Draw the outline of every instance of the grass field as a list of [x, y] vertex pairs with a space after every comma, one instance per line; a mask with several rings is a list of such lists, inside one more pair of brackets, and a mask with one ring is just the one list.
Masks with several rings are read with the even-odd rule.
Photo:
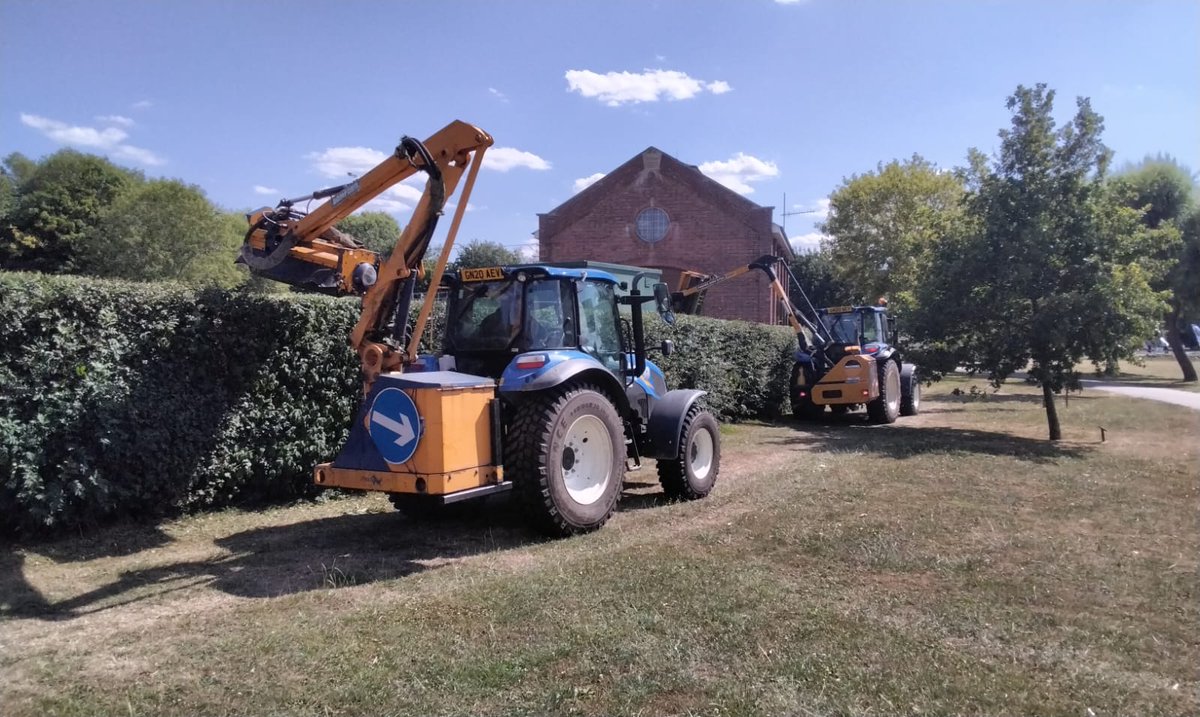
[[179, 714], [568, 714], [601, 715], [947, 714], [1139, 715], [1200, 713], [1197, 491], [1199, 412], [1090, 392], [1059, 405], [1067, 440], [1050, 445], [1038, 397], [1024, 385], [992, 390], [959, 377], [930, 388], [922, 416], [874, 428], [856, 419], [821, 425], [741, 425], [725, 428], [722, 477], [709, 500], [663, 505], [652, 471], [632, 474], [618, 515], [600, 532], [554, 543], [532, 540], [502, 505], [459, 520], [424, 526], [408, 524], [379, 495], [276, 509], [189, 517], [157, 527], [119, 527], [76, 538], [3, 550], [0, 590], [5, 606], [0, 622], [0, 702], [6, 715]]
[[[1182, 374], [1179, 364], [1172, 355], [1141, 356], [1142, 365], [1125, 362], [1120, 365], [1120, 373], [1116, 376], [1096, 376], [1092, 365], [1082, 366], [1078, 368], [1086, 378], [1093, 378], [1106, 382], [1142, 385], [1153, 387], [1171, 388], [1196, 392], [1200, 392], [1200, 382], [1183, 382], [1181, 378]], [[1195, 353], [1190, 354], [1193, 364], [1200, 371], [1200, 358]]]

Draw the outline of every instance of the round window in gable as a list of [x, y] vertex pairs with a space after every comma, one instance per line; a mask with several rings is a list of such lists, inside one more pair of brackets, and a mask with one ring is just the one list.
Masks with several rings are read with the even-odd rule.
[[636, 230], [639, 238], [648, 243], [655, 243], [662, 240], [666, 236], [670, 223], [669, 217], [665, 211], [656, 207], [650, 207], [643, 209], [636, 217]]

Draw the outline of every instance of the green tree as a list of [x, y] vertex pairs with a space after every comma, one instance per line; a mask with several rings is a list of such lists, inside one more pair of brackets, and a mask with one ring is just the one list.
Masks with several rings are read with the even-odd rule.
[[356, 239], [362, 242], [369, 249], [385, 256], [389, 254], [396, 243], [401, 231], [400, 224], [388, 213], [371, 211], [349, 216], [342, 220], [336, 225], [338, 229], [351, 235]]
[[1058, 130], [1052, 117], [1054, 92], [1041, 85], [1031, 88], [1019, 87], [1006, 103], [1012, 114], [1011, 128], [1000, 132], [1001, 146], [992, 163], [975, 150], [970, 153], [968, 216], [939, 245], [927, 279], [920, 284], [916, 326], [943, 369], [959, 365], [984, 373], [997, 385], [1013, 373], [1028, 368], [1028, 377], [1041, 386], [1051, 441], [1062, 436], [1054, 393], [1078, 383], [1075, 367], [1085, 356], [1099, 365], [1130, 356], [1153, 325], [1163, 298], [1150, 288], [1148, 271], [1130, 260], [1129, 248], [1143, 229], [1137, 211], [1121, 206], [1103, 182], [1110, 154], [1100, 139], [1104, 122], [1085, 99], [1079, 99], [1073, 120]]
[[457, 256], [453, 263], [456, 269], [511, 265], [524, 263], [518, 253], [496, 242], [488, 241], [473, 240], [460, 248]]
[[888, 297], [892, 305], [904, 308], [911, 306], [913, 293], [929, 264], [936, 241], [959, 219], [964, 190], [962, 182], [954, 173], [943, 171], [917, 154], [910, 159], [881, 164], [876, 171], [848, 178], [830, 195], [830, 215], [821, 229], [832, 238], [828, 241], [829, 257], [838, 278], [844, 285], [855, 288], [853, 298], [859, 302], [873, 302], [882, 295]]
[[1188, 358], [1179, 336], [1185, 313], [1200, 304], [1200, 283], [1197, 279], [1195, 221], [1197, 207], [1194, 198], [1197, 186], [1192, 173], [1167, 156], [1148, 157], [1140, 163], [1126, 168], [1113, 181], [1113, 188], [1118, 198], [1124, 205], [1142, 211], [1141, 220], [1148, 230], [1146, 235], [1151, 241], [1137, 248], [1141, 261], [1152, 273], [1152, 285], [1157, 290], [1169, 292], [1164, 320], [1166, 325], [1168, 342], [1179, 365], [1184, 381], [1197, 382], [1197, 370]]
[[119, 197], [143, 181], [140, 174], [120, 168], [103, 158], [70, 150], [61, 150], [31, 167], [29, 161], [19, 155], [11, 155], [6, 161], [6, 168], [16, 185], [16, 201], [0, 229], [0, 268], [43, 271], [54, 273], [71, 273], [78, 268], [79, 250], [84, 238], [97, 224], [100, 218]]
[[87, 235], [81, 262], [82, 272], [97, 276], [138, 280], [172, 280], [195, 284], [214, 284], [230, 288], [246, 281], [246, 272], [232, 264], [245, 233], [245, 222], [217, 209], [199, 188], [176, 180], [153, 180], [144, 183], [118, 198], [99, 220], [94, 230]]
[[790, 286], [790, 300], [803, 313], [808, 313], [808, 305], [804, 299], [805, 295], [814, 308], [846, 304], [855, 301], [856, 291], [839, 278], [828, 247], [822, 247], [819, 251], [797, 255], [790, 263], [789, 267], [797, 285]]

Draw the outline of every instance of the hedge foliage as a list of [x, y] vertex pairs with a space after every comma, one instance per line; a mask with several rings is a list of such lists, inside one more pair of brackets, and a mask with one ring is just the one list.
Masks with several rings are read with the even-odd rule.
[[[344, 441], [360, 389], [357, 359], [345, 341], [358, 313], [358, 301], [305, 295], [268, 295], [29, 274], [0, 274], [0, 512], [5, 533], [29, 533], [95, 523], [121, 517], [148, 519], [172, 513], [237, 504], [252, 504], [310, 494], [312, 465], [332, 458]], [[785, 397], [793, 338], [787, 329], [683, 316], [673, 329], [652, 317], [646, 322], [652, 346], [671, 337], [678, 351], [662, 362], [671, 385], [709, 389], [709, 405], [726, 419], [776, 416]]]

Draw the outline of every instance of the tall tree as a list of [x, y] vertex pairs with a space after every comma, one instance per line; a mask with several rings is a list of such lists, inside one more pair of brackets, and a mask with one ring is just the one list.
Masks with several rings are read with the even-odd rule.
[[1057, 129], [1053, 117], [1054, 92], [1041, 85], [1017, 88], [1006, 104], [1012, 113], [1011, 128], [1001, 131], [999, 152], [991, 162], [973, 150], [967, 184], [971, 188], [965, 221], [940, 244], [928, 278], [920, 285], [920, 331], [946, 361], [988, 374], [996, 385], [1023, 368], [1042, 389], [1050, 440], [1060, 440], [1062, 433], [1054, 393], [1079, 381], [1075, 367], [1085, 356], [1098, 364], [1129, 356], [1152, 327], [1163, 298], [1151, 289], [1147, 271], [1129, 260], [1129, 248], [1143, 229], [1136, 211], [1119, 205], [1102, 181], [1111, 155], [1101, 140], [1103, 121], [1081, 97], [1071, 123]]
[[1197, 207], [1194, 197], [1198, 189], [1192, 173], [1167, 156], [1159, 155], [1127, 168], [1113, 180], [1113, 188], [1122, 203], [1143, 213], [1141, 219], [1148, 230], [1147, 237], [1156, 240], [1138, 248], [1141, 260], [1152, 271], [1152, 284], [1156, 289], [1169, 292], [1168, 305], [1164, 318], [1167, 329], [1167, 340], [1179, 365], [1184, 381], [1197, 382], [1197, 371], [1187, 356], [1179, 334], [1185, 312], [1200, 305], [1200, 281], [1194, 259], [1196, 253], [1195, 218]]
[[460, 248], [458, 254], [453, 263], [456, 268], [474, 268], [520, 264], [524, 262], [518, 253], [496, 242], [488, 241], [473, 240]]
[[153, 180], [144, 183], [118, 198], [88, 235], [80, 263], [84, 273], [100, 276], [138, 280], [173, 280], [196, 284], [213, 284], [229, 287], [240, 285], [246, 280], [246, 274], [232, 263], [243, 236], [245, 222], [236, 222], [213, 205], [199, 188], [174, 180]]
[[793, 304], [802, 311], [807, 312], [807, 306], [800, 292], [802, 291], [814, 307], [830, 306], [850, 303], [858, 299], [856, 290], [839, 279], [829, 249], [823, 246], [819, 251], [796, 255], [789, 266], [791, 272], [799, 286], [792, 286], [790, 298]]
[[848, 178], [830, 195], [830, 214], [822, 230], [831, 237], [828, 243], [829, 255], [838, 279], [854, 290], [854, 299], [860, 302], [872, 302], [885, 295], [893, 305], [906, 308], [911, 305], [913, 293], [930, 261], [932, 248], [938, 238], [945, 234], [961, 214], [962, 182], [955, 174], [941, 170], [917, 154], [910, 159], [880, 164], [876, 171]]
[[103, 158], [70, 150], [61, 150], [32, 167], [20, 155], [10, 155], [6, 163], [17, 183], [17, 195], [15, 204], [0, 227], [0, 268], [44, 271], [54, 273], [70, 273], [78, 268], [79, 250], [85, 235], [95, 227], [101, 216], [124, 193], [142, 181], [141, 174], [120, 168]]
[[371, 211], [349, 216], [342, 220], [337, 225], [338, 229], [351, 235], [363, 243], [368, 249], [384, 255], [390, 254], [399, 236], [401, 229], [397, 221], [388, 213]]

